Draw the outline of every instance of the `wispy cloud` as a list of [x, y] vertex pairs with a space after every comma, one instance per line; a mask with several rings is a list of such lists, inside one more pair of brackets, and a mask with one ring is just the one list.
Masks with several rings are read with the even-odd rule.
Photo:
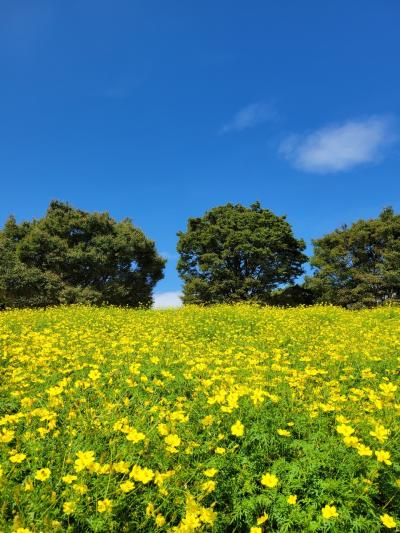
[[154, 303], [153, 308], [169, 308], [178, 307], [182, 306], [181, 292], [176, 292], [172, 291], [170, 292], [166, 292], [154, 294]]
[[387, 116], [372, 116], [364, 120], [351, 120], [338, 125], [331, 125], [303, 135], [292, 135], [286, 138], [280, 145], [280, 153], [293, 163], [295, 167], [305, 171], [319, 173], [331, 173], [349, 170], [357, 165], [376, 162], [384, 156], [385, 150], [396, 139], [393, 129], [393, 120]]
[[257, 102], [248, 105], [237, 112], [220, 130], [220, 134], [231, 132], [238, 132], [255, 126], [261, 123], [273, 120], [277, 118], [277, 112], [275, 108], [272, 104], [263, 102]]

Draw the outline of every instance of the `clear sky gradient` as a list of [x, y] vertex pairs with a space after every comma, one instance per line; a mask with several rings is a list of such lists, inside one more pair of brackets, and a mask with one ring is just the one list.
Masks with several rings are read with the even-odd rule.
[[77, 0], [1, 0], [0, 5], [0, 225], [12, 213], [20, 220], [43, 216], [50, 199], [59, 199], [85, 210], [106, 210], [117, 219], [128, 216], [156, 242], [159, 252], [169, 258], [165, 279], [155, 289], [165, 303], [181, 289], [176, 270], [176, 232], [185, 228], [188, 216], [200, 216], [209, 208], [229, 202], [249, 204], [257, 200], [278, 214], [286, 214], [297, 236], [309, 241], [345, 223], [377, 215], [385, 205], [400, 210], [400, 4], [398, 0], [273, 1]]

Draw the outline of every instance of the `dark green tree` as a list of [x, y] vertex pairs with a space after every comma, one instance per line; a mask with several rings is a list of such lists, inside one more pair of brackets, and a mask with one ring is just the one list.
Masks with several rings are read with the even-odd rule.
[[344, 226], [321, 238], [313, 241], [314, 247], [314, 255], [310, 261], [314, 269], [314, 276], [306, 279], [305, 286], [314, 292], [317, 301], [330, 303], [351, 308], [369, 307], [400, 299], [400, 215], [396, 215], [392, 208], [385, 208], [377, 219], [360, 220], [348, 227]]
[[37, 307], [67, 303], [87, 303], [100, 304], [105, 303], [128, 306], [149, 306], [152, 302], [152, 290], [157, 281], [162, 280], [165, 261], [156, 252], [154, 242], [148, 239], [141, 230], [134, 227], [129, 218], [118, 223], [107, 213], [89, 213], [76, 209], [64, 203], [53, 201], [42, 219], [17, 224], [13, 216], [9, 218], [0, 234], [0, 301], [9, 307]]
[[253, 301], [266, 303], [270, 301], [272, 291], [283, 284], [292, 284], [297, 276], [303, 273], [302, 265], [307, 259], [303, 252], [305, 246], [304, 241], [295, 239], [290, 225], [283, 216], [277, 216], [269, 210], [261, 208], [260, 203], [256, 202], [249, 208], [239, 205], [229, 204], [211, 209], [202, 218], [189, 218], [186, 232], [179, 232], [177, 249], [180, 255], [178, 271], [184, 282], [183, 297], [184, 303], [196, 303], [207, 304], [223, 302]]

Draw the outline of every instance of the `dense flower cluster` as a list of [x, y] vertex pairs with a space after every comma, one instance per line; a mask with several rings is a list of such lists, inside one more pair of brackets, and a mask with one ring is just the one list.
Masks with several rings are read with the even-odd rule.
[[71, 307], [42, 310], [7, 311], [0, 314], [0, 531], [26, 533], [54, 531], [137, 531], [183, 533], [198, 531], [235, 531], [259, 533], [270, 531], [378, 531], [399, 528], [400, 474], [400, 308], [354, 311], [325, 307], [284, 310], [240, 305], [160, 311], [139, 311], [110, 308]]

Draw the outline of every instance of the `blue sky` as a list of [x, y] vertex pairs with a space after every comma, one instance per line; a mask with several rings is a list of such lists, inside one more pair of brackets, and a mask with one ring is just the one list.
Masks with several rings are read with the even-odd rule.
[[169, 302], [181, 288], [175, 269], [176, 232], [185, 228], [188, 216], [198, 216], [211, 207], [229, 202], [249, 204], [257, 199], [278, 214], [286, 214], [297, 236], [307, 241], [361, 217], [375, 217], [385, 205], [400, 209], [400, 31], [400, 4], [397, 0], [355, 1], [239, 1], [211, 0], [195, 1], [72, 0], [65, 2], [53, 0], [0, 0], [0, 181], [0, 225], [11, 212], [20, 220], [43, 216], [50, 199], [59, 199], [85, 210], [107, 210], [117, 219], [128, 216], [157, 243], [158, 250], [169, 258], [166, 277], [156, 288], [160, 301]]

